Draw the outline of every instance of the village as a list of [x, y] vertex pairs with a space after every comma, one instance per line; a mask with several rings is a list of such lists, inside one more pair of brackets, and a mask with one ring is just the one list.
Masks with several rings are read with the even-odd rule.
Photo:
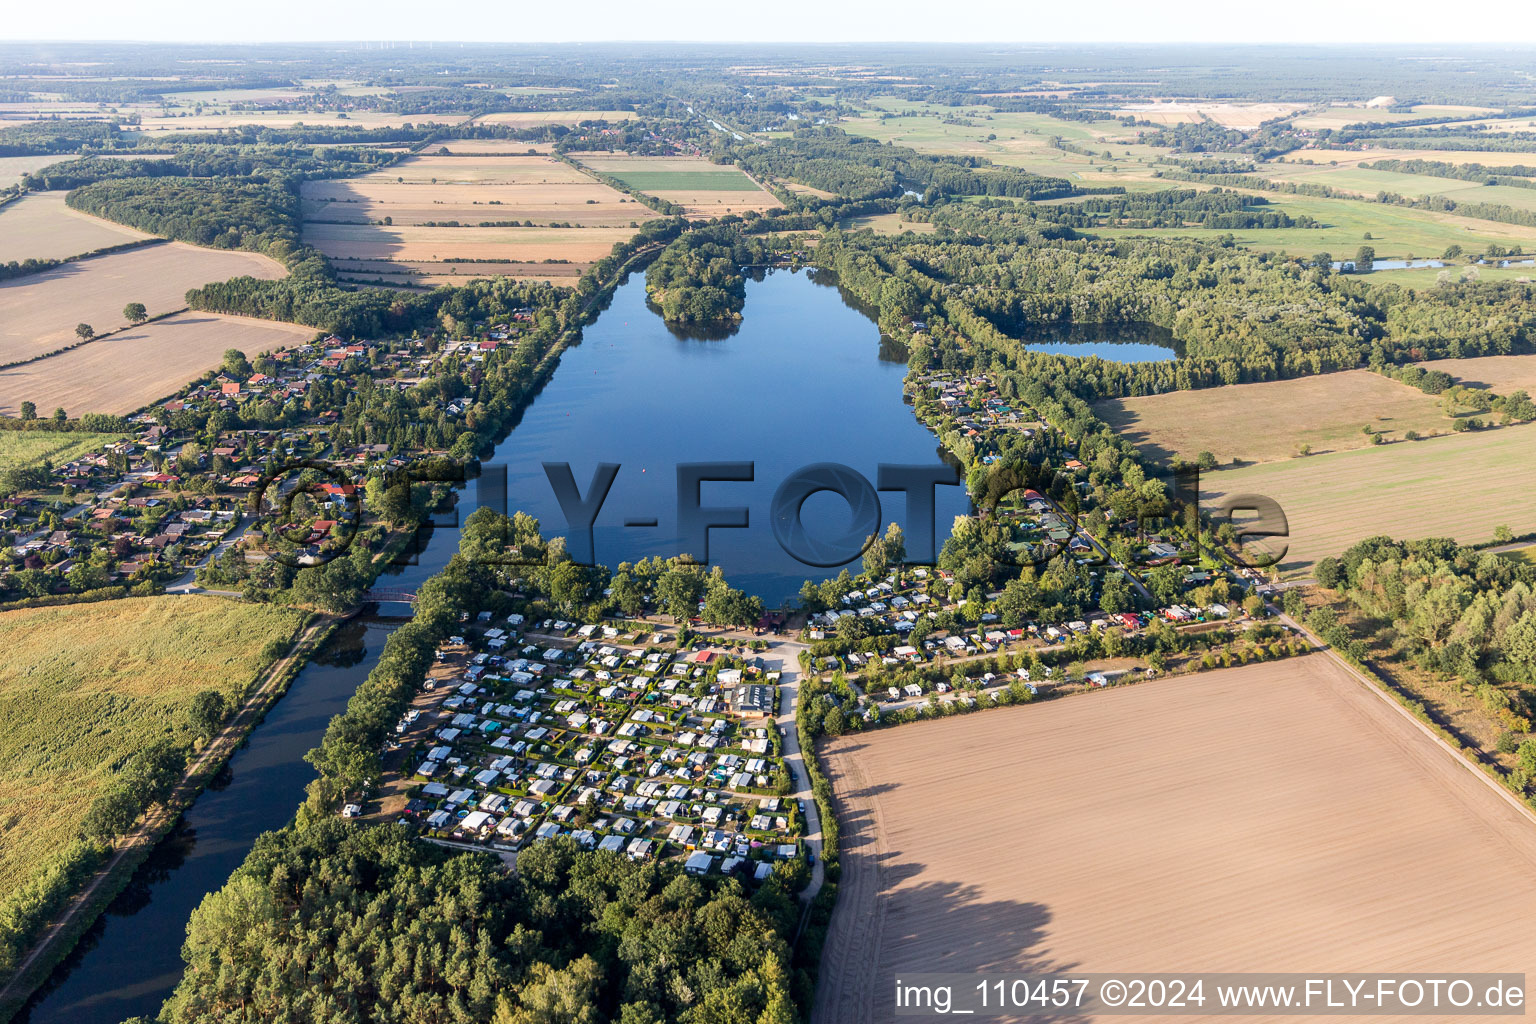
[[[302, 564], [313, 564], [336, 535], [360, 520], [359, 485], [367, 476], [402, 467], [433, 449], [371, 440], [369, 424], [343, 424], [343, 409], [357, 391], [411, 395], [410, 416], [442, 420], [443, 433], [469, 414], [484, 361], [517, 336], [533, 315], [520, 309], [508, 323], [491, 325], [474, 337], [429, 344], [422, 340], [345, 342], [334, 336], [248, 359], [232, 352], [223, 368], [192, 384], [175, 397], [128, 418], [126, 435], [55, 465], [45, 463], [18, 475], [0, 498], [0, 539], [6, 544], [0, 584], [16, 600], [121, 586], [146, 588], [186, 586], [193, 572], [244, 540], [258, 562], [279, 546]], [[261, 490], [275, 479], [285, 493], [298, 483], [296, 469], [323, 461], [331, 467], [330, 473], [309, 472], [298, 505]], [[260, 518], [249, 513], [253, 494], [270, 506]], [[451, 376], [456, 384], [443, 388], [439, 376]]]

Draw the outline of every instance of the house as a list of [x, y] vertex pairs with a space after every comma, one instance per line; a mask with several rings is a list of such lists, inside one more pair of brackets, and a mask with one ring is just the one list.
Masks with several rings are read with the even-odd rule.
[[686, 859], [684, 867], [687, 873], [695, 875], [703, 875], [708, 873], [713, 866], [715, 859], [713, 855], [703, 851], [697, 851]]
[[732, 710], [737, 714], [745, 717], [762, 718], [771, 717], [774, 709], [774, 692], [772, 687], [762, 684], [745, 684], [735, 687], [731, 692], [730, 702]]

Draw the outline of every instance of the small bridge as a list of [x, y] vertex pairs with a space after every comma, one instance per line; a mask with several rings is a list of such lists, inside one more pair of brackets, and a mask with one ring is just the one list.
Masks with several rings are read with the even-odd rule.
[[403, 589], [375, 588], [364, 592], [363, 597], [364, 602], [384, 602], [413, 603], [417, 596], [415, 592]]

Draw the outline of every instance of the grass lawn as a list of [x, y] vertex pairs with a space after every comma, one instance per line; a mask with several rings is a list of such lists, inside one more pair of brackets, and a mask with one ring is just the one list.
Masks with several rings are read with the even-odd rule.
[[266, 664], [262, 651], [270, 641], [292, 638], [305, 617], [295, 611], [208, 597], [162, 596], [0, 613], [0, 648], [7, 652], [0, 666], [0, 875], [0, 899], [14, 891], [47, 863], [48, 855], [71, 841], [92, 799], [126, 758], [156, 739], [177, 736], [178, 712], [196, 692], [213, 688], [236, 700]]
[[104, 433], [78, 432], [33, 431], [0, 431], [0, 472], [32, 466], [46, 459], [56, 466], [99, 449], [102, 445], [121, 440], [123, 435]]

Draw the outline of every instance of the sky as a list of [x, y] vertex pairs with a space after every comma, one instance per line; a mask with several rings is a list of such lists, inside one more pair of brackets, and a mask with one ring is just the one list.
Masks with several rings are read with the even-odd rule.
[[0, 24], [0, 40], [144, 40], [210, 42], [272, 42], [356, 40], [518, 42], [630, 41], [919, 42], [1240, 42], [1387, 43], [1536, 42], [1536, 3], [1531, 0], [1482, 0], [1470, 17], [1458, 17], [1442, 3], [1424, 0], [1292, 0], [1280, 5], [1229, 0], [1103, 0], [1069, 4], [1054, 0], [856, 0], [777, 0], [771, 4], [712, 0], [583, 0], [555, 3], [521, 0], [460, 0], [443, 6], [412, 0], [263, 0], [249, 5], [228, 0], [73, 0], [65, 5], [15, 3]]

